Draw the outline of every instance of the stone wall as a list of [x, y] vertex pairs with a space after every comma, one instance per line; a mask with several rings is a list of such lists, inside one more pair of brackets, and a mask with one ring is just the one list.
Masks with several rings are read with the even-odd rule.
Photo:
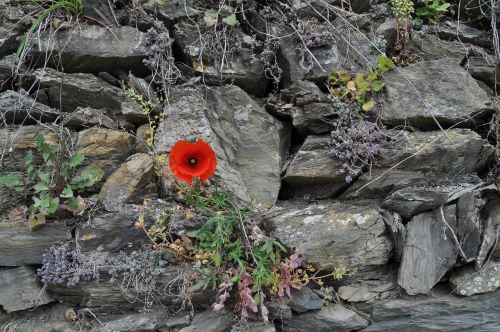
[[[497, 331], [500, 327], [500, 247], [499, 136], [499, 108], [494, 99], [498, 75], [490, 28], [482, 17], [460, 8], [467, 20], [458, 24], [451, 14], [436, 25], [413, 31], [408, 49], [415, 56], [412, 64], [384, 73], [385, 88], [374, 110], [365, 117], [387, 128], [375, 161], [347, 182], [341, 159], [331, 156], [331, 133], [338, 124], [338, 110], [324, 84], [333, 67], [363, 73], [366, 61], [374, 61], [377, 53], [370, 40], [385, 38], [386, 53], [391, 54], [398, 35], [386, 1], [350, 0], [350, 8], [345, 1], [319, 0], [285, 1], [283, 7], [251, 4], [238, 17], [239, 23], [215, 34], [200, 5], [180, 5], [173, 1], [114, 1], [103, 7], [101, 1], [84, 0], [85, 12], [78, 22], [67, 23], [63, 14], [33, 38], [20, 64], [13, 53], [32, 22], [27, 16], [37, 5], [0, 0], [0, 174], [26, 170], [23, 161], [26, 151], [34, 149], [39, 132], [54, 144], [64, 139], [67, 149], [85, 156], [85, 165], [96, 165], [104, 171], [103, 180], [82, 196], [92, 212], [84, 215], [56, 214], [37, 230], [29, 231], [24, 206], [30, 206], [30, 198], [0, 186], [0, 326], [6, 331], [333, 331]], [[217, 296], [210, 291], [192, 296], [192, 309], [166, 290], [151, 300], [129, 288], [96, 281], [82, 281], [74, 287], [57, 286], [43, 287], [36, 275], [45, 251], [55, 242], [76, 242], [82, 256], [105, 258], [140, 249], [150, 241], [136, 223], [141, 213], [140, 206], [146, 197], [157, 212], [175, 207], [175, 200], [169, 194], [169, 180], [158, 175], [155, 157], [167, 154], [177, 140], [202, 137], [214, 148], [219, 162], [214, 181], [265, 212], [263, 216], [268, 234], [289, 248], [303, 246], [307, 262], [328, 273], [340, 265], [352, 273], [340, 280], [325, 281], [336, 290], [333, 299], [313, 285], [293, 291], [290, 301], [268, 303], [271, 321], [265, 325], [256, 318], [244, 323], [236, 322], [234, 312], [216, 313], [209, 308]], [[122, 86], [125, 81], [148, 100], [159, 101], [149, 119]], [[181, 268], [172, 260], [162, 272], [161, 285], [173, 285]], [[199, 227], [195, 219], [184, 218], [178, 227]], [[225, 54], [218, 51], [223, 40], [231, 42]], [[145, 222], [150, 223], [156, 212], [150, 212]], [[156, 123], [152, 137], [150, 120]]]

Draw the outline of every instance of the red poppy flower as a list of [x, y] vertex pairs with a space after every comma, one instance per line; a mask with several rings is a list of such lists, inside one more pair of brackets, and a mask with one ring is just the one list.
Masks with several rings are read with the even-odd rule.
[[169, 157], [169, 165], [175, 177], [191, 185], [194, 177], [199, 177], [202, 181], [206, 181], [208, 179], [214, 174], [217, 164], [217, 159], [214, 151], [204, 140], [198, 140], [194, 143], [191, 143], [185, 140], [179, 140], [171, 149]]

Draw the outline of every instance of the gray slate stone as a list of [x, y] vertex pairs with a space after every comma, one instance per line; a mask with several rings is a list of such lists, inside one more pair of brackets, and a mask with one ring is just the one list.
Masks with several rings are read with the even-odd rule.
[[0, 253], [0, 266], [10, 266], [37, 265], [41, 264], [44, 251], [50, 247], [54, 242], [66, 240], [70, 234], [70, 228], [63, 223], [48, 223], [33, 232], [30, 232], [26, 223], [20, 222], [0, 222]]
[[338, 304], [332, 304], [324, 307], [320, 310], [308, 312], [294, 317], [291, 319], [283, 322], [285, 331], [290, 332], [306, 332], [313, 331], [317, 332], [346, 331], [355, 331], [360, 330], [368, 326], [369, 322], [356, 313]]
[[374, 299], [379, 293], [370, 291], [369, 287], [361, 285], [363, 286], [343, 286], [339, 287], [338, 293], [340, 298], [346, 301], [351, 302], [365, 302]]
[[172, 329], [184, 327], [191, 322], [191, 318], [188, 312], [181, 312], [173, 316], [169, 315], [167, 311], [159, 311], [155, 312], [133, 313], [121, 316], [117, 319], [104, 323], [104, 326], [95, 327], [89, 331], [92, 332], [106, 332], [110, 331], [117, 332], [134, 332], [139, 331], [143, 332], [150, 331], [158, 331], [159, 329], [169, 331]]
[[212, 310], [208, 310], [200, 313], [196, 313], [190, 326], [182, 328], [179, 332], [222, 332], [229, 331], [232, 324], [232, 319], [231, 314], [225, 313], [215, 312]]
[[29, 19], [26, 14], [22, 9], [8, 5], [3, 2], [0, 5], [0, 58], [11, 54], [15, 52], [19, 46], [19, 41], [17, 40], [29, 27]]
[[498, 307], [500, 303], [500, 292], [469, 297], [465, 298], [449, 295], [449, 290], [445, 290], [443, 293], [423, 298], [400, 299], [377, 301], [372, 305], [373, 310], [371, 314], [372, 325], [362, 331], [373, 332], [433, 332], [438, 331], [447, 332], [468, 331], [489, 332], [498, 330], [500, 318]]
[[132, 27], [128, 26], [115, 27], [111, 28], [94, 25], [81, 25], [77, 28], [68, 30], [59, 30], [54, 37], [43, 34], [37, 38], [31, 55], [35, 61], [41, 62], [45, 60], [47, 49], [51, 50], [52, 56], [49, 60], [49, 65], [57, 67], [62, 65], [66, 73], [73, 73], [77, 72], [84, 73], [115, 72], [119, 70], [130, 71], [139, 75], [149, 73], [142, 60], [148, 56], [149, 50], [146, 46], [146, 35]]
[[[135, 206], [129, 204], [122, 207], [120, 211], [116, 213], [109, 213], [94, 217], [90, 223], [85, 223], [81, 225], [76, 233], [76, 238], [81, 247], [81, 252], [85, 255], [91, 255], [104, 258], [112, 254], [116, 254], [122, 251], [127, 252], [138, 249], [144, 244], [148, 242], [147, 236], [143, 230], [134, 226], [139, 217], [139, 212]], [[146, 226], [152, 225], [152, 220], [150, 215], [146, 212], [145, 219]]]
[[89, 107], [81, 108], [83, 107], [77, 107], [75, 111], [71, 113], [64, 115], [63, 126], [76, 130], [81, 130], [85, 128], [95, 127], [94, 126], [107, 128], [108, 129], [112, 129], [116, 128], [115, 121], [106, 115], [106, 111], [93, 109]]
[[500, 262], [490, 261], [483, 266], [480, 270], [476, 272], [473, 266], [468, 266], [458, 271], [455, 271], [450, 277], [450, 286], [456, 294], [464, 296], [471, 296], [477, 294], [493, 292], [500, 287]]
[[34, 267], [24, 266], [12, 269], [0, 268], [0, 304], [5, 311], [9, 313], [15, 311], [24, 310], [33, 307], [35, 304], [42, 305], [49, 303], [53, 301], [42, 289], [42, 287], [35, 278], [36, 270]]
[[[422, 294], [428, 294], [434, 285], [452, 268], [456, 261], [459, 250], [455, 247], [453, 236], [443, 221], [439, 208], [431, 212], [422, 213], [414, 217], [406, 226], [407, 234], [399, 271], [398, 282], [400, 286], [404, 288], [409, 295]], [[443, 209], [445, 219], [456, 234], [456, 205], [451, 205]]]
[[313, 198], [327, 198], [337, 195], [350, 185], [345, 180], [346, 173], [337, 173], [341, 165], [341, 161], [329, 155], [329, 145], [331, 140], [330, 136], [311, 136], [307, 137], [305, 141], [299, 150], [295, 155], [282, 178], [283, 184], [282, 195], [287, 198], [292, 197], [300, 197], [309, 196]]
[[119, 211], [125, 203], [140, 201], [142, 192], [148, 184], [152, 182], [154, 175], [154, 161], [152, 157], [147, 154], [140, 153], [133, 155], [107, 178], [100, 191], [99, 196], [99, 200], [104, 206], [107, 211]]
[[[473, 127], [479, 124], [492, 113], [488, 95], [478, 84], [467, 71], [449, 59], [442, 60], [426, 61], [413, 64], [400, 70], [414, 85], [421, 95], [431, 112], [441, 125], [448, 126], [459, 124], [463, 127]], [[401, 125], [412, 126], [425, 129], [438, 128], [432, 117], [404, 78], [397, 71], [390, 71], [384, 75], [387, 97], [384, 101], [379, 115], [384, 123], [392, 126]]]
[[59, 111], [38, 102], [30, 97], [26, 92], [22, 93], [8, 90], [0, 94], [0, 122], [8, 124], [23, 124], [28, 125], [35, 124], [38, 122], [44, 123], [49, 122], [54, 122], [59, 117]]
[[61, 109], [65, 112], [73, 112], [79, 107], [88, 107], [96, 109], [103, 109], [108, 110], [115, 115], [121, 113], [121, 103], [128, 99], [122, 90], [111, 85], [102, 79], [91, 74], [79, 73], [69, 74], [59, 72], [49, 68], [34, 71], [34, 76], [39, 84], [38, 98], [45, 96], [50, 106], [57, 109]]
[[386, 264], [390, 257], [393, 247], [392, 242], [386, 234], [386, 228], [382, 217], [378, 211], [362, 204], [355, 205], [332, 201], [323, 201], [319, 203], [308, 204], [302, 201], [283, 201], [267, 215], [269, 225], [271, 229], [271, 235], [289, 247], [304, 246], [306, 260], [320, 269], [331, 270], [341, 264], [345, 265], [348, 270], [355, 268], [362, 270], [368, 270]]
[[178, 140], [183, 139], [193, 140], [201, 137], [215, 149], [218, 160], [216, 175], [221, 181], [224, 186], [234, 192], [236, 196], [245, 201], [253, 200], [257, 203], [266, 204], [274, 204], [277, 198], [280, 185], [279, 173], [282, 160], [280, 155], [281, 139], [279, 133], [279, 122], [269, 115], [242, 90], [234, 85], [214, 88], [183, 88], [171, 91], [170, 100], [170, 115], [166, 115], [165, 119], [159, 126], [155, 135], [154, 143], [158, 152], [169, 152], [171, 148]]
[[458, 198], [457, 205], [457, 224], [458, 228], [457, 235], [460, 240], [460, 244], [469, 263], [476, 258], [481, 242], [481, 236], [483, 225], [480, 215], [480, 209], [484, 202], [478, 198], [476, 196], [474, 192], [468, 192]]
[[292, 296], [288, 304], [294, 311], [298, 313], [302, 313], [307, 311], [321, 309], [324, 303], [322, 299], [308, 287], [303, 287], [299, 289], [292, 288], [291, 293]]

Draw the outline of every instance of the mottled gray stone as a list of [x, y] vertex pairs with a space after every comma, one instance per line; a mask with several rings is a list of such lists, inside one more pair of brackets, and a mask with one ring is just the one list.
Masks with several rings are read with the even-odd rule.
[[143, 125], [148, 123], [150, 119], [146, 113], [142, 110], [140, 106], [132, 101], [121, 102], [121, 112], [126, 120], [131, 123], [138, 126]]
[[466, 257], [466, 261], [469, 262], [473, 261], [476, 257], [481, 243], [482, 223], [483, 223], [480, 216], [480, 209], [484, 202], [476, 197], [475, 192], [469, 192], [459, 197], [457, 204], [457, 224], [458, 228], [457, 235], [459, 239], [460, 245]]
[[[422, 213], [414, 217], [406, 226], [407, 232], [405, 244], [399, 270], [398, 283], [409, 295], [422, 294], [427, 294], [432, 288], [453, 266], [457, 260], [458, 250], [455, 245], [453, 236], [443, 220], [440, 209], [430, 212]], [[456, 232], [456, 205], [450, 205], [443, 209], [444, 216], [448, 225]]]
[[57, 109], [61, 109], [65, 112], [73, 112], [79, 107], [88, 107], [96, 109], [104, 109], [109, 111], [115, 115], [120, 113], [121, 109], [121, 103], [128, 99], [122, 90], [111, 85], [102, 79], [91, 74], [81, 73], [67, 74], [48, 68], [43, 68], [35, 71], [33, 78], [39, 83], [39, 89], [36, 95], [40, 98], [42, 96], [46, 96], [49, 105]]
[[50, 49], [49, 65], [57, 67], [61, 65], [66, 73], [73, 73], [78, 72], [85, 73], [114, 72], [119, 70], [130, 71], [140, 75], [148, 72], [142, 60], [148, 56], [150, 50], [146, 46], [146, 35], [134, 28], [129, 26], [114, 27], [110, 28], [93, 25], [84, 25], [74, 29], [60, 30], [53, 36], [49, 36], [45, 33], [34, 39], [35, 43], [30, 54], [34, 60], [43, 63], [46, 57], [46, 51]]
[[394, 250], [395, 258], [398, 262], [401, 259], [403, 251], [406, 238], [406, 229], [402, 222], [401, 217], [398, 213], [385, 211], [383, 213], [383, 219], [387, 227], [389, 235], [390, 235], [394, 244]]
[[242, 90], [236, 86], [226, 86], [214, 88], [183, 88], [176, 90], [172, 90], [169, 101], [171, 114], [167, 114], [164, 121], [159, 125], [155, 135], [155, 147], [158, 152], [169, 152], [171, 148], [178, 140], [183, 139], [193, 140], [197, 138], [203, 138], [215, 150], [218, 160], [217, 169], [215, 175], [223, 185], [235, 193], [238, 198], [263, 204], [274, 204], [277, 198], [280, 186], [280, 179], [279, 175], [282, 159], [280, 155], [281, 139], [279, 132], [279, 122], [269, 115]]
[[28, 30], [29, 26], [29, 19], [26, 13], [21, 9], [7, 4], [1, 1], [0, 6], [0, 58], [6, 56], [15, 52], [19, 46], [18, 38], [23, 35], [24, 32]]
[[379, 293], [370, 291], [369, 287], [361, 285], [362, 286], [343, 286], [339, 287], [338, 293], [341, 299], [350, 302], [365, 302], [374, 299]]
[[21, 222], [10, 222], [0, 222], [0, 253], [0, 266], [11, 266], [34, 265], [41, 264], [44, 251], [50, 247], [54, 242], [66, 240], [70, 235], [70, 228], [63, 223], [56, 222], [52, 223], [47, 223], [35, 231], [31, 232], [29, 231], [27, 223]]
[[[432, 114], [442, 126], [448, 126], [460, 124], [461, 127], [473, 127], [479, 124], [493, 112], [487, 94], [478, 84], [467, 71], [449, 59], [438, 60], [419, 62], [400, 69], [401, 73], [412, 82], [425, 101]], [[411, 126], [428, 129], [437, 128], [436, 122], [409, 85], [408, 81], [395, 71], [391, 71], [383, 75], [386, 89], [386, 96], [379, 114], [384, 123], [392, 126], [401, 125]]]
[[292, 319], [284, 321], [284, 331], [291, 332], [307, 332], [311, 331], [320, 332], [327, 332], [336, 331], [343, 332], [360, 330], [369, 325], [369, 322], [356, 313], [338, 304], [332, 304], [324, 307], [320, 310], [308, 312], [294, 317]]
[[287, 198], [292, 197], [300, 197], [309, 196], [313, 198], [327, 198], [338, 194], [349, 186], [345, 173], [337, 173], [341, 165], [341, 161], [329, 155], [329, 145], [331, 140], [330, 136], [311, 136], [307, 137], [305, 141], [299, 150], [295, 155], [282, 178], [283, 184], [282, 195]]
[[445, 21], [442, 23], [435, 25], [431, 25], [427, 27], [428, 33], [436, 35], [443, 40], [456, 40], [462, 43], [467, 43], [481, 47], [490, 48], [492, 43], [490, 33], [484, 30], [480, 30], [473, 27], [467, 25], [462, 22], [457, 22], [453, 20], [449, 21]]
[[59, 116], [59, 111], [40, 103], [33, 99], [25, 92], [18, 92], [9, 90], [2, 93], [0, 93], [0, 122], [8, 124], [23, 124], [28, 125], [35, 124], [38, 122], [46, 123], [54, 122]]
[[382, 217], [378, 211], [362, 204], [355, 205], [332, 201], [323, 201], [319, 203], [308, 204], [302, 201], [283, 201], [268, 214], [271, 235], [289, 247], [303, 246], [305, 250], [304, 255], [308, 262], [321, 269], [330, 270], [342, 264], [349, 270], [355, 268], [362, 270], [368, 270], [385, 264], [389, 260], [393, 246], [391, 241], [386, 234], [386, 228]]
[[214, 312], [213, 310], [207, 310], [207, 311], [196, 313], [190, 326], [182, 328], [179, 332], [224, 332], [229, 330], [232, 324], [232, 319], [231, 314], [227, 313]]
[[9, 313], [30, 308], [36, 305], [43, 305], [52, 302], [52, 298], [43, 291], [41, 286], [36, 279], [35, 274], [37, 269], [33, 267], [24, 266], [12, 269], [4, 268], [0, 268], [0, 304], [5, 311]]
[[141, 198], [140, 194], [149, 183], [153, 180], [154, 174], [154, 162], [152, 157], [147, 154], [139, 153], [132, 156], [108, 177], [101, 188], [99, 195], [99, 200], [104, 206], [107, 211], [119, 211], [125, 203], [133, 201], [138, 203]]
[[104, 326], [95, 327], [89, 331], [92, 332], [107, 332], [111, 331], [128, 332], [134, 332], [139, 331], [143, 332], [150, 331], [156, 331], [166, 329], [168, 332], [171, 329], [180, 328], [190, 324], [191, 318], [188, 312], [181, 312], [172, 316], [168, 314], [168, 311], [155, 311], [157, 312], [133, 313], [121, 316], [117, 319], [104, 323]]
[[471, 296], [477, 294], [493, 292], [500, 287], [500, 263], [493, 261], [488, 261], [479, 271], [475, 271], [474, 266], [468, 266], [451, 274], [449, 281], [450, 282], [450, 286], [456, 294], [464, 296]]
[[362, 331], [373, 332], [433, 332], [438, 331], [442, 332], [473, 331], [483, 332], [498, 331], [500, 316], [498, 309], [500, 302], [500, 292], [474, 296], [466, 298], [462, 298], [449, 294], [450, 290], [446, 290], [441, 294], [434, 294], [428, 297], [420, 298], [396, 299], [377, 301], [372, 304], [373, 310], [371, 314], [372, 325]]
[[115, 128], [116, 124], [114, 120], [107, 116], [105, 111], [101, 110], [97, 110], [89, 107], [81, 108], [83, 107], [77, 107], [75, 111], [71, 113], [64, 114], [64, 118], [63, 122], [64, 126], [73, 129], [78, 130], [82, 130], [82, 129], [96, 126], [111, 129]]
[[315, 310], [320, 309], [323, 305], [323, 300], [308, 287], [303, 287], [299, 289], [292, 288], [291, 293], [292, 296], [288, 304], [294, 311], [298, 313], [302, 313], [311, 310]]

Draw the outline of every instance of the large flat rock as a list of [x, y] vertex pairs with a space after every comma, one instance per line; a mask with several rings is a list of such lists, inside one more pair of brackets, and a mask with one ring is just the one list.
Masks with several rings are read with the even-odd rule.
[[326, 201], [310, 204], [300, 201], [283, 201], [268, 214], [268, 220], [271, 231], [271, 235], [289, 247], [305, 246], [305, 256], [308, 262], [322, 269], [329, 270], [343, 264], [349, 269], [357, 268], [365, 270], [383, 265], [389, 260], [393, 246], [392, 242], [386, 233], [386, 227], [379, 211], [362, 204], [356, 205], [332, 201]]
[[348, 309], [338, 304], [334, 304], [324, 307], [320, 310], [311, 311], [294, 317], [288, 320], [284, 321], [284, 331], [297, 332], [309, 332], [307, 331], [324, 332], [337, 331], [342, 332], [355, 331], [360, 330], [368, 326], [369, 322], [355, 312]]
[[38, 123], [54, 122], [59, 116], [59, 111], [38, 102], [32, 98], [27, 94], [9, 90], [2, 93], [0, 93], [0, 122], [8, 124], [17, 124], [32, 125]]
[[340, 193], [350, 185], [346, 181], [346, 174], [338, 172], [343, 162], [329, 155], [331, 136], [311, 136], [307, 137], [305, 141], [299, 150], [295, 155], [282, 178], [284, 185], [282, 191], [283, 198], [310, 196], [314, 198], [327, 198]]
[[415, 331], [424, 332], [441, 331], [445, 332], [466, 331], [497, 331], [500, 314], [498, 307], [500, 303], [500, 290], [494, 293], [462, 298], [450, 294], [448, 289], [442, 293], [423, 298], [395, 299], [377, 301], [372, 304], [373, 311], [371, 313], [372, 325], [362, 331], [377, 332], [410, 332]]
[[[454, 265], [457, 259], [458, 250], [455, 246], [453, 235], [444, 222], [439, 209], [431, 212], [422, 213], [414, 217], [406, 226], [406, 238], [399, 270], [398, 283], [409, 295], [422, 294], [428, 294], [430, 291]], [[456, 232], [456, 206], [453, 205], [443, 208], [443, 214], [447, 224]]]
[[[458, 125], [462, 127], [473, 127], [483, 122], [492, 112], [489, 96], [478, 84], [467, 71], [450, 59], [443, 59], [415, 63], [399, 70], [410, 81], [420, 93], [431, 112], [441, 125], [445, 126]], [[438, 127], [431, 116], [410, 86], [407, 80], [396, 71], [391, 71], [383, 75], [386, 88], [386, 97], [379, 115], [384, 123], [392, 126], [401, 125], [406, 125], [427, 129]]]
[[60, 30], [53, 36], [43, 34], [34, 39], [35, 43], [31, 56], [38, 62], [42, 64], [46, 57], [46, 52], [50, 49], [49, 65], [57, 67], [62, 66], [65, 72], [70, 73], [80, 72], [84, 73], [115, 72], [119, 70], [131, 71], [138, 74], [146, 74], [147, 70], [142, 60], [148, 56], [149, 50], [146, 44], [146, 34], [130, 26], [112, 27], [103, 27], [95, 25], [81, 25], [72, 29]]
[[172, 146], [180, 139], [192, 140], [196, 138], [202, 138], [213, 147], [216, 153], [218, 161], [216, 176], [224, 186], [233, 191], [237, 197], [246, 201], [253, 201], [263, 204], [274, 204], [277, 198], [280, 186], [280, 179], [279, 175], [281, 162], [280, 149], [280, 135], [279, 131], [280, 123], [268, 114], [258, 105], [241, 89], [235, 86], [225, 86], [214, 88], [183, 88], [171, 92], [170, 107], [170, 112], [159, 126], [154, 139], [155, 147], [158, 152], [169, 152]]
[[42, 289], [42, 287], [35, 278], [36, 268], [25, 266], [11, 269], [4, 268], [0, 268], [0, 304], [5, 312], [12, 312], [27, 309], [35, 306], [49, 303], [53, 301]]
[[63, 223], [47, 223], [35, 231], [31, 232], [29, 231], [27, 223], [21, 222], [12, 222], [0, 222], [0, 253], [0, 266], [11, 266], [34, 265], [41, 264], [44, 251], [50, 247], [54, 242], [66, 240], [70, 234], [70, 228]]

